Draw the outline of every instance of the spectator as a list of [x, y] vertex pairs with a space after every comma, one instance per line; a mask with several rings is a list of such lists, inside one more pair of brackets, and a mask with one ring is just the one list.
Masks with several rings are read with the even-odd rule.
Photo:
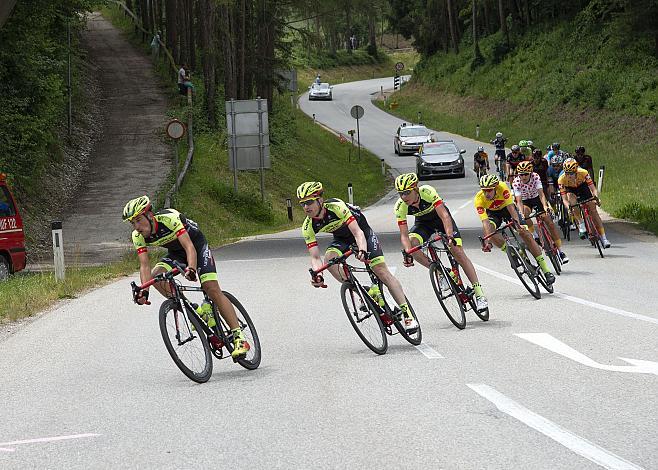
[[159, 54], [160, 40], [161, 31], [157, 31], [154, 35], [150, 45], [152, 52], [152, 57], [154, 60], [158, 58]]
[[187, 64], [182, 64], [178, 72], [178, 79], [177, 84], [178, 82], [179, 93], [182, 95], [186, 95], [187, 91], [187, 87], [185, 84], [186, 80], [189, 79], [186, 69], [187, 69]]

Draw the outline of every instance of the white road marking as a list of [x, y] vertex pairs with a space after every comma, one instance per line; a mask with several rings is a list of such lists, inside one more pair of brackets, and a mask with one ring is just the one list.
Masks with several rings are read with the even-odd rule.
[[389, 266], [389, 270], [393, 276], [394, 274], [395, 276], [396, 270], [397, 272], [397, 267], [395, 266]]
[[0, 443], [0, 446], [6, 446], [24, 444], [44, 442], [51, 442], [55, 441], [75, 439], [93, 437], [100, 436], [100, 434], [89, 433], [85, 434], [81, 434], [60, 436], [41, 438], [32, 439]]
[[[658, 318], [655, 318], [623, 310], [602, 304], [590, 301], [569, 295], [560, 293], [556, 291], [552, 295], [552, 296], [597, 309], [622, 316], [658, 325]], [[521, 286], [521, 282], [516, 278], [514, 278], [474, 263], [475, 268], [505, 281]]]
[[453, 212], [452, 213], [453, 217], [462, 209], [473, 202], [473, 201], [474, 200], [470, 199], [460, 206]]
[[273, 257], [271, 258], [265, 258], [243, 259], [223, 259], [216, 264], [218, 264], [230, 262], [261, 262], [265, 261], [282, 260], [288, 260], [291, 258], [279, 257]]
[[0, 448], [0, 452], [14, 452], [15, 450], [16, 449], [6, 448]]
[[514, 335], [568, 358], [579, 363], [596, 369], [619, 372], [641, 373], [658, 375], [658, 362], [619, 358], [632, 364], [631, 366], [618, 366], [601, 364], [574, 349], [547, 333], [523, 333]]
[[429, 359], [443, 359], [444, 357], [439, 353], [431, 347], [425, 343], [421, 343], [421, 344], [414, 347]]
[[607, 469], [621, 470], [631, 469], [638, 470], [642, 468], [603, 448], [581, 437], [537, 414], [517, 403], [486, 384], [468, 384], [466, 385], [484, 398], [490, 401], [501, 411], [515, 418], [530, 427], [559, 443], [574, 452]]

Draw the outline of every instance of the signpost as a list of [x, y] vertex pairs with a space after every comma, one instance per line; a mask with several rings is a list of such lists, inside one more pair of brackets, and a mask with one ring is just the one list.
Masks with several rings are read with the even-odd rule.
[[168, 136], [175, 141], [175, 162], [176, 174], [178, 174], [179, 168], [179, 141], [186, 133], [186, 127], [184, 123], [177, 119], [172, 119], [166, 126], [166, 132]]
[[360, 140], [360, 131], [359, 120], [363, 117], [364, 113], [364, 108], [359, 105], [354, 105], [350, 111], [351, 116], [356, 119], [357, 129], [358, 157], [360, 162], [361, 151]]

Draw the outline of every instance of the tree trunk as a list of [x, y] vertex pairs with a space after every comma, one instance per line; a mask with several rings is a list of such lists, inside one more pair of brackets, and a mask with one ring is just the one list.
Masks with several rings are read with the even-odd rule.
[[246, 33], [246, 0], [240, 0], [239, 12], [237, 16], [239, 24], [238, 30], [239, 32], [239, 38], [237, 46], [238, 48], [238, 59], [237, 63], [238, 77], [238, 99], [247, 99], [248, 97], [246, 89], [246, 83], [245, 78], [246, 72], [245, 68], [246, 62], [247, 34]]
[[189, 65], [192, 69], [196, 69], [196, 50], [195, 37], [194, 6], [195, 0], [186, 0], [187, 4], [186, 13], [186, 21], [188, 29], [188, 41], [187, 39]]
[[184, 4], [184, 0], [177, 0], [177, 10], [176, 21], [178, 45], [178, 57], [176, 58], [177, 62], [185, 65], [189, 65], [187, 55], [188, 50], [186, 46], [187, 40], [187, 34], [185, 16], [186, 9]]
[[214, 0], [199, 0], [199, 13], [201, 40], [201, 52], [203, 68], [204, 90], [205, 94], [204, 99], [204, 104], [208, 121], [212, 128], [217, 127], [216, 98], [216, 72], [217, 44], [215, 35], [216, 9]]
[[453, 0], [447, 0], [446, 4], [447, 4], [448, 19], [449, 25], [450, 34], [455, 54], [459, 53], [458, 46], [458, 41], [456, 29], [456, 20], [454, 10]]
[[166, 26], [166, 43], [172, 54], [176, 63], [180, 65], [177, 40], [177, 0], [166, 0], [165, 12]]
[[507, 28], [506, 19], [506, 14], [504, 6], [504, 0], [498, 0], [499, 8], [500, 29], [504, 37], [505, 37], [508, 48], [510, 43], [509, 37], [509, 33]]
[[221, 20], [221, 26], [220, 30], [224, 68], [224, 87], [226, 100], [238, 98], [238, 94], [237, 85], [236, 52], [234, 36], [235, 32], [234, 21], [234, 12], [231, 4], [219, 4], [219, 13]]
[[478, 40], [477, 27], [476, 21], [477, 13], [476, 15], [477, 9], [476, 0], [472, 0], [472, 18], [473, 36], [473, 40], [475, 49], [477, 49]]
[[488, 0], [484, 0], [482, 3], [483, 7], [484, 25], [484, 31], [485, 35], [489, 35], [490, 33], [490, 18], [488, 4]]
[[372, 56], [376, 56], [377, 51], [376, 34], [376, 16], [374, 8], [369, 8], [368, 18], [369, 48], [369, 52]]

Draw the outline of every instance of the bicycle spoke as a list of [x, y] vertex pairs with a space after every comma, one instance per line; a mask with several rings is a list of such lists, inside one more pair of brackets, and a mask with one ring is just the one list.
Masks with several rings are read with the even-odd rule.
[[373, 299], [366, 299], [363, 293], [356, 284], [349, 282], [344, 282], [341, 288], [341, 297], [344, 308], [349, 320], [357, 334], [366, 345], [374, 352], [378, 354], [384, 354], [387, 349], [387, 341], [384, 327], [380, 318], [371, 303]]

